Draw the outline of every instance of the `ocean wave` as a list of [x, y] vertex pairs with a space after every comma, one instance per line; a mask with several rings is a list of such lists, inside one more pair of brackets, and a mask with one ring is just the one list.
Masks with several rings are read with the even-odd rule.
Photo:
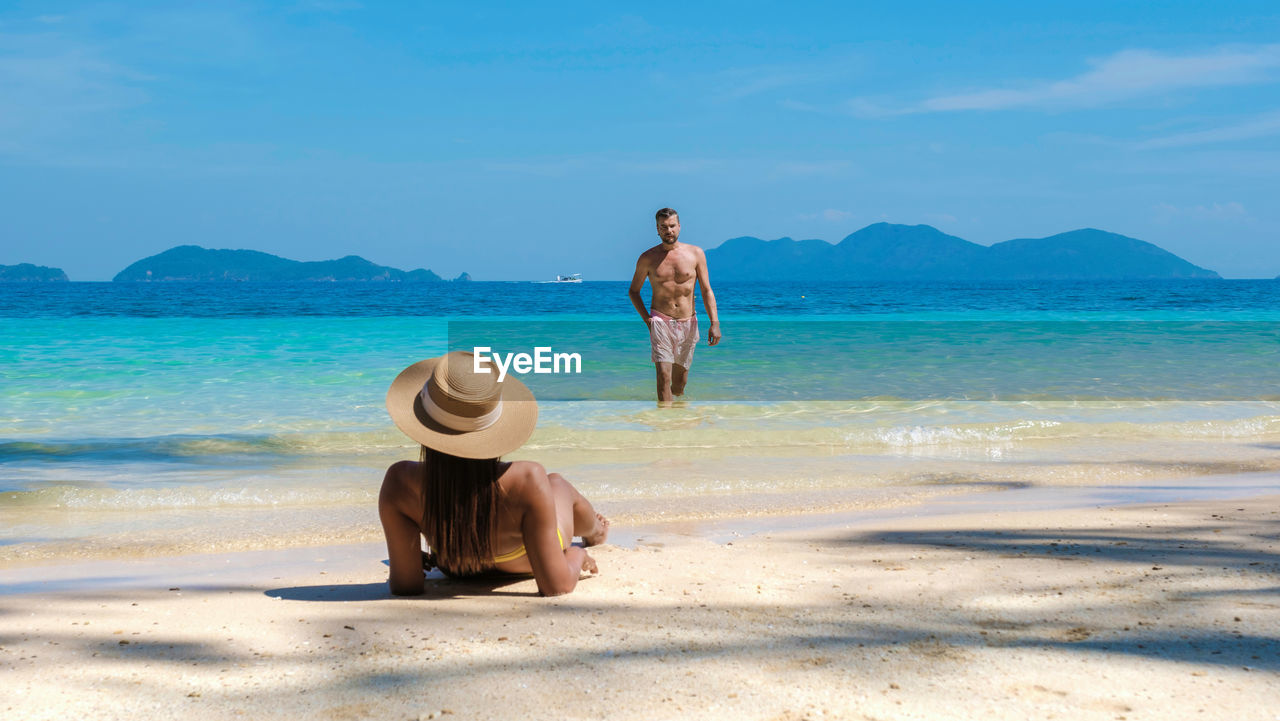
[[363, 505], [374, 508], [377, 500], [377, 484], [310, 486], [265, 483], [232, 487], [181, 486], [113, 488], [102, 484], [60, 484], [43, 485], [27, 490], [0, 493], [0, 509], [15, 510], [25, 508], [60, 509], [70, 511], [148, 511], [182, 509], [217, 509], [285, 507], [314, 507]]
[[[634, 450], [697, 449], [732, 451], [755, 449], [765, 454], [781, 449], [876, 452], [932, 447], [963, 447], [1034, 442], [1202, 440], [1270, 442], [1280, 440], [1280, 415], [1276, 404], [1048, 404], [871, 402], [862, 404], [728, 404], [676, 409], [634, 410], [625, 406], [579, 404], [577, 414], [560, 409], [547, 415], [518, 455], [526, 458], [544, 451], [579, 451], [595, 453]], [[293, 432], [74, 439], [0, 440], [0, 467], [86, 466], [107, 467], [123, 464], [158, 467], [242, 468], [377, 462], [416, 455], [416, 445], [389, 424], [384, 428], [321, 432]]]
[[679, 432], [654, 433], [649, 430], [587, 430], [560, 426], [540, 428], [522, 451], [575, 449], [597, 451], [644, 449], [737, 449], [824, 448], [846, 451], [875, 452], [924, 447], [965, 446], [1054, 441], [1070, 442], [1096, 438], [1117, 441], [1203, 440], [1266, 441], [1280, 439], [1280, 415], [1243, 418], [1143, 422], [1111, 420], [1090, 421], [1041, 419], [962, 423], [843, 423], [820, 427], [743, 427], [727, 424], [691, 421], [685, 425], [669, 424], [667, 430]]
[[74, 439], [48, 439], [0, 442], [0, 463], [35, 462], [137, 463], [142, 462], [219, 465], [219, 460], [237, 464], [252, 460], [263, 462], [280, 461], [296, 457], [328, 455], [353, 456], [391, 452], [407, 445], [404, 437], [392, 428], [372, 431], [304, 433], [192, 435], [188, 434], [145, 437]]

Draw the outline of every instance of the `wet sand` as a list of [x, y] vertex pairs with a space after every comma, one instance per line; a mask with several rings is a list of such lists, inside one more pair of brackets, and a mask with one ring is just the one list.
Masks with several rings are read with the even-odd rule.
[[563, 598], [539, 599], [531, 579], [494, 585], [434, 579], [421, 599], [387, 596], [381, 543], [130, 561], [103, 561], [0, 570], [0, 714], [7, 719], [100, 718], [521, 718], [932, 719], [936, 718], [1203, 719], [1280, 719], [1280, 495], [1182, 501], [1153, 486], [1106, 503], [1083, 495], [1049, 510], [1032, 495], [984, 494], [971, 508], [958, 500], [887, 514], [815, 515], [693, 527], [676, 523], [615, 530], [613, 544], [593, 551], [603, 571]]

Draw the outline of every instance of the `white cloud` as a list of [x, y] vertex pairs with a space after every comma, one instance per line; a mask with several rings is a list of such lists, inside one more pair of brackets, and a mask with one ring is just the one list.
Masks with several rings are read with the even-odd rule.
[[845, 161], [815, 161], [811, 162], [799, 161], [779, 162], [774, 169], [776, 174], [788, 176], [806, 176], [839, 174], [849, 168], [850, 164]]
[[146, 103], [149, 95], [141, 88], [149, 78], [143, 74], [104, 58], [96, 50], [49, 35], [0, 35], [0, 45], [6, 45], [14, 51], [0, 59], [0, 132], [5, 138], [5, 147], [0, 152], [25, 152], [86, 122], [100, 122], [103, 116], [117, 110]]
[[812, 104], [794, 100], [788, 98], [780, 101], [779, 106], [785, 109], [803, 112], [820, 112], [821, 108]]
[[546, 177], [564, 177], [581, 172], [593, 163], [592, 159], [577, 157], [564, 157], [518, 161], [485, 162], [478, 165], [485, 171], [500, 174], [527, 175]]
[[1192, 179], [1197, 185], [1207, 178], [1231, 178], [1247, 187], [1273, 187], [1277, 169], [1280, 165], [1280, 150], [1234, 148], [1192, 148], [1180, 153], [1101, 153], [1082, 157], [1080, 168], [1089, 172], [1133, 178], [1152, 177], [1168, 179], [1177, 178], [1181, 183]]
[[[708, 77], [712, 87], [708, 94], [711, 99], [718, 102], [735, 101], [777, 90], [827, 84], [844, 81], [861, 66], [857, 57], [839, 57], [797, 64], [771, 64], [725, 68]], [[789, 109], [811, 110], [816, 108], [809, 104], [786, 98], [781, 104]]]
[[715, 96], [720, 100], [736, 100], [780, 88], [789, 87], [806, 81], [806, 76], [802, 74], [775, 70], [753, 71], [732, 71], [730, 83]]
[[820, 219], [829, 222], [839, 222], [847, 220], [855, 216], [851, 212], [842, 210], [829, 208], [817, 213], [801, 214], [799, 218], [807, 221]]
[[854, 98], [845, 105], [853, 115], [868, 116], [921, 113], [1020, 109], [1057, 109], [1095, 107], [1136, 98], [1187, 89], [1252, 84], [1272, 81], [1280, 64], [1280, 43], [1253, 47], [1226, 46], [1201, 54], [1175, 55], [1146, 50], [1125, 50], [1091, 63], [1091, 70], [1063, 80], [1035, 82], [1020, 88], [993, 88], [934, 96], [916, 104], [895, 109], [865, 98]]
[[658, 158], [642, 160], [625, 160], [612, 163], [617, 170], [629, 172], [654, 173], [680, 175], [695, 174], [723, 168], [724, 162], [718, 159], [706, 158]]
[[98, 7], [70, 17], [50, 16], [34, 19], [39, 25], [20, 32], [0, 33], [0, 153], [47, 165], [118, 165], [121, 155], [134, 155], [147, 144], [144, 135], [158, 123], [144, 113], [127, 112], [146, 105], [172, 75], [172, 59], [195, 65], [253, 67], [277, 51], [260, 36], [252, 17], [237, 9], [204, 8], [140, 11], [116, 5]]
[[1182, 133], [1156, 138], [1139, 143], [1135, 147], [1140, 150], [1190, 146], [1249, 139], [1280, 134], [1280, 111], [1273, 111], [1233, 125]]
[[1158, 204], [1155, 208], [1158, 219], [1163, 222], [1170, 222], [1176, 220], [1213, 221], [1225, 221], [1240, 220], [1248, 218], [1248, 213], [1242, 203], [1232, 201], [1224, 203], [1215, 203], [1211, 205], [1177, 206], [1166, 203]]
[[598, 24], [586, 29], [585, 33], [589, 36], [613, 37], [617, 36], [629, 38], [635, 38], [650, 35], [656, 28], [644, 18], [634, 14], [624, 14], [606, 22]]
[[856, 117], [869, 118], [885, 117], [904, 114], [912, 111], [906, 110], [894, 110], [868, 98], [859, 97], [848, 100], [844, 104], [846, 112]]
[[615, 156], [608, 154], [586, 154], [577, 156], [554, 156], [519, 158], [478, 162], [473, 166], [487, 173], [549, 177], [567, 177], [586, 174], [655, 174], [665, 176], [694, 175], [724, 170], [731, 165], [723, 160], [713, 158], [649, 157], [636, 158]]
[[363, 9], [363, 3], [351, 0], [305, 0], [294, 5], [296, 10], [304, 12], [313, 12], [334, 14]]

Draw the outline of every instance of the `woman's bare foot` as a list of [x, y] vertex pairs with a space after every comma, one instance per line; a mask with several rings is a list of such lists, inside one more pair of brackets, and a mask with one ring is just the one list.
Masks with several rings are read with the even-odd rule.
[[604, 543], [607, 538], [610, 523], [608, 519], [599, 513], [596, 513], [596, 523], [595, 527], [591, 533], [582, 535], [584, 545], [588, 547], [599, 545]]

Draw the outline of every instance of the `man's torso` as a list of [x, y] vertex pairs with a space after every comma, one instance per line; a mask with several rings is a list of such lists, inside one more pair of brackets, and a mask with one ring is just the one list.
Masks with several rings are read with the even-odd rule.
[[650, 308], [673, 318], [687, 318], [694, 314], [694, 290], [697, 277], [697, 247], [682, 243], [675, 249], [667, 251], [660, 245], [646, 251], [649, 263], [647, 276], [652, 288]]

